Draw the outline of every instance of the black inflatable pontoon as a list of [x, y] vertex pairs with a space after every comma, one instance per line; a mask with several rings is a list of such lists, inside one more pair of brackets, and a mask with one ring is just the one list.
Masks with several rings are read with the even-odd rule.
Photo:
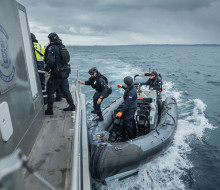
[[156, 91], [142, 90], [138, 92], [138, 106], [135, 118], [136, 119], [137, 137], [131, 140], [126, 140], [121, 137], [123, 126], [123, 122], [121, 119], [115, 118], [115, 114], [119, 111], [120, 107], [123, 103], [123, 99], [122, 97], [118, 99], [103, 111], [104, 121], [95, 123], [89, 129], [90, 154], [91, 158], [90, 167], [91, 174], [94, 179], [100, 180], [104, 183], [112, 178], [122, 179], [127, 176], [131, 175], [132, 172], [137, 173], [139, 167], [154, 158], [168, 147], [172, 141], [177, 125], [177, 104], [174, 97], [168, 97], [163, 103], [161, 113], [158, 117], [157, 95]]

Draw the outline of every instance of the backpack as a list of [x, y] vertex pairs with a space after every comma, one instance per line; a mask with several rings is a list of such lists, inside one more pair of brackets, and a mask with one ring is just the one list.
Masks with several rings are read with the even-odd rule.
[[68, 78], [70, 73], [70, 69], [69, 65], [59, 68], [57, 68], [55, 72], [56, 76], [61, 79], [67, 79]]
[[60, 45], [58, 46], [60, 51], [61, 63], [62, 65], [66, 65], [70, 60], [70, 55], [68, 51], [64, 45]]
[[[108, 80], [104, 75], [100, 74], [100, 78], [101, 77], [105, 80], [107, 85], [108, 85]], [[111, 94], [112, 92], [112, 87], [110, 87], [112, 86], [108, 87], [108, 93]]]
[[100, 74], [100, 78], [101, 77], [105, 80], [107, 85], [108, 85], [108, 80], [104, 75]]

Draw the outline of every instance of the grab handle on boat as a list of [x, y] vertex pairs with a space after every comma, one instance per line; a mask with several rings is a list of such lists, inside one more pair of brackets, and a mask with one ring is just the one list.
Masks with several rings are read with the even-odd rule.
[[117, 151], [121, 150], [123, 149], [119, 147], [115, 147], [116, 152]]

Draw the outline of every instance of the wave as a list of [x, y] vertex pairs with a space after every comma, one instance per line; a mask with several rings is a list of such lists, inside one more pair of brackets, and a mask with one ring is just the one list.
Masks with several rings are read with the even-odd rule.
[[220, 82], [216, 81], [209, 81], [206, 83], [216, 86], [220, 86]]

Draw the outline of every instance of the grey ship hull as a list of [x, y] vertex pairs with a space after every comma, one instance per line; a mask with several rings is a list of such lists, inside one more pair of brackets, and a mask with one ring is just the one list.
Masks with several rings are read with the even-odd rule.
[[[1, 45], [0, 58], [0, 115], [1, 119], [0, 146], [0, 158], [9, 154], [17, 147], [21, 147], [25, 154], [29, 154], [43, 123], [44, 119], [43, 110], [43, 99], [35, 61], [33, 54], [32, 44], [30, 40], [29, 26], [27, 20], [26, 11], [24, 7], [13, 0], [0, 0], [0, 41]], [[1, 117], [6, 111], [3, 103], [8, 105], [9, 119], [7, 118]], [[11, 127], [11, 132], [6, 130]], [[4, 137], [4, 133], [6, 133], [6, 140]], [[11, 122], [11, 126], [9, 126]], [[8, 133], [10, 133], [8, 137]]]

